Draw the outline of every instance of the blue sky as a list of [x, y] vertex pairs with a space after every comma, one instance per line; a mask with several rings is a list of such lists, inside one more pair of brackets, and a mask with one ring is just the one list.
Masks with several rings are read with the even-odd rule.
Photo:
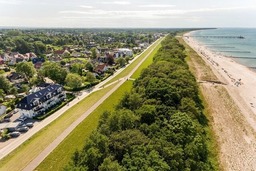
[[149, 27], [161, 27], [165, 28], [182, 27], [256, 27], [256, 4], [255, 0], [171, 0], [160, 0], [156, 1], [150, 0], [125, 0], [121, 1], [111, 0], [91, 0], [34, 0], [0, 0], [0, 26], [12, 26], [35, 27], [83, 27], [87, 28], [98, 27], [119, 27], [117, 28], [130, 27], [142, 28]]

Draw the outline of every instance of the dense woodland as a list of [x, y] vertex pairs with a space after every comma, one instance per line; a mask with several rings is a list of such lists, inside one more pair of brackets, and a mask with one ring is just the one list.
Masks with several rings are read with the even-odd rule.
[[186, 63], [184, 49], [173, 36], [169, 35], [162, 43], [162, 46], [154, 58], [154, 62], [151, 66], [144, 70], [139, 79], [135, 81], [131, 92], [126, 94], [121, 101], [114, 112], [104, 112], [101, 117], [98, 128], [85, 143], [83, 150], [75, 152], [71, 162], [64, 170], [79, 170], [83, 171], [88, 170], [112, 171], [125, 170], [151, 170], [162, 171], [169, 170], [176, 171], [191, 170], [195, 171], [210, 170], [214, 170], [214, 168], [209, 160], [209, 152], [206, 144], [208, 140], [205, 129], [207, 126], [207, 120], [202, 112], [203, 108], [202, 103], [198, 95], [199, 93], [195, 78], [190, 72]]

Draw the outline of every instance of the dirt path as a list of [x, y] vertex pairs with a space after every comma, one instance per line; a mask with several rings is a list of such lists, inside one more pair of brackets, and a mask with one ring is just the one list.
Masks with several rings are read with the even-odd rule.
[[[200, 89], [206, 101], [208, 108], [210, 125], [215, 133], [217, 142], [219, 147], [219, 157], [220, 167], [222, 170], [239, 171], [249, 171], [256, 170], [256, 140], [255, 131], [253, 125], [249, 122], [253, 121], [255, 116], [248, 106], [243, 100], [240, 96], [239, 89], [235, 88], [229, 84], [228, 80], [227, 80], [221, 75], [217, 71], [208, 60], [199, 57], [193, 54], [190, 61], [188, 62], [192, 71], [200, 85]], [[207, 82], [207, 80], [219, 81], [225, 84], [218, 84], [210, 82]], [[188, 53], [193, 53], [191, 49]]]

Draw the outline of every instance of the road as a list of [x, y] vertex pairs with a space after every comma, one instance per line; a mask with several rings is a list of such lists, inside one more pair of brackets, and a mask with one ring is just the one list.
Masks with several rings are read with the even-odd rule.
[[[121, 68], [121, 69], [114, 73], [115, 74], [97, 85], [91, 90], [93, 91], [83, 91], [81, 96], [80, 96], [69, 103], [69, 106], [65, 106], [33, 127], [30, 131], [25, 134], [24, 134], [16, 139], [6, 146], [4, 148], [0, 149], [0, 159], [4, 158], [6, 156], [11, 152], [18, 147], [23, 143], [30, 138], [39, 131], [52, 122], [64, 113], [70, 108], [75, 105], [86, 97], [92, 92], [100, 90], [102, 86], [121, 72], [126, 68]], [[107, 93], [103, 98], [100, 99], [98, 103], [97, 103], [92, 107], [88, 111], [94, 109], [93, 107], [94, 107], [98, 107], [95, 105], [101, 102], [102, 99], [104, 102], [104, 97], [105, 97], [106, 98], [114, 92], [117, 88], [123, 84], [125, 80], [133, 74], [140, 65], [148, 56], [149, 55], [146, 55], [142, 61], [133, 69], [127, 77], [127, 78], [120, 79], [115, 82], [119, 82], [118, 85], [113, 88], [110, 92], [112, 92], [111, 94]], [[60, 142], [67, 136], [69, 132], [68, 129], [70, 129], [70, 133], [80, 122], [77, 122], [82, 120], [88, 116], [86, 111], [84, 115], [83, 115], [69, 127], [53, 142], [58, 142], [57, 140], [58, 138]], [[131, 61], [129, 65], [135, 61], [138, 57], [138, 56]], [[110, 85], [106, 85], [108, 86], [104, 86], [105, 88]], [[151, 51], [148, 54], [149, 54], [153, 51]], [[60, 138], [63, 137], [63, 139]], [[145, 51], [147, 50], [146, 48]]]
[[[74, 122], [60, 135], [47, 147], [32, 161], [22, 170], [24, 171], [30, 171], [35, 169], [51, 152], [68, 136], [84, 119], [88, 116], [100, 105], [113, 93], [127, 80], [128, 80], [139, 67], [147, 58], [152, 52], [155, 49], [153, 48], [143, 59], [140, 63], [138, 63], [134, 69], [125, 77], [122, 78], [118, 80], [120, 82], [106, 94], [97, 102], [80, 117]], [[159, 41], [158, 45], [160, 43]]]

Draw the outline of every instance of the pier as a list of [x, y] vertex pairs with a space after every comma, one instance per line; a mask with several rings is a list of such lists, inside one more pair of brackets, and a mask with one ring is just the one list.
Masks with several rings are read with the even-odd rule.
[[238, 51], [234, 50], [224, 50], [222, 51], [215, 51], [218, 52], [229, 52], [233, 53], [231, 52], [236, 53], [252, 53], [249, 51], [242, 51], [236, 50]]
[[256, 59], [256, 57], [239, 57], [229, 56], [225, 56], [229, 58], [242, 59]]
[[189, 37], [194, 37], [207, 38], [217, 38], [230, 39], [245, 39], [245, 37], [241, 36], [186, 36]]

